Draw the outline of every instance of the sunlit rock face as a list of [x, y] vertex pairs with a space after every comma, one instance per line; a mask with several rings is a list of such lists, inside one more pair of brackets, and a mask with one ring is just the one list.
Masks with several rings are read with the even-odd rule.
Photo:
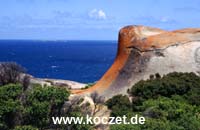
[[74, 93], [90, 93], [96, 91], [105, 96], [110, 97], [117, 94], [125, 94], [130, 87], [140, 80], [149, 78], [149, 75], [157, 73], [161, 75], [176, 71], [177, 72], [194, 72], [198, 74], [200, 71], [200, 28], [192, 28], [173, 31], [165, 31], [160, 29], [142, 26], [126, 26], [120, 30], [119, 34], [118, 47], [118, 51], [115, 60], [113, 64], [110, 68], [103, 76], [94, 86], [90, 88], [85, 90], [77, 91]]

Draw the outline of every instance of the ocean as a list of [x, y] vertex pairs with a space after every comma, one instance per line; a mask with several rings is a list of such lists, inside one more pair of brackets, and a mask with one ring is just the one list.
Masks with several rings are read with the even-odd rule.
[[101, 77], [112, 64], [116, 55], [117, 47], [117, 41], [72, 41], [74, 40], [68, 41], [53, 41], [31, 40], [0, 40], [0, 62], [15, 62], [26, 68], [27, 72], [35, 77], [42, 78], [47, 78], [60, 79], [71, 80], [80, 82], [85, 83], [91, 83], [96, 81], [100, 79]]

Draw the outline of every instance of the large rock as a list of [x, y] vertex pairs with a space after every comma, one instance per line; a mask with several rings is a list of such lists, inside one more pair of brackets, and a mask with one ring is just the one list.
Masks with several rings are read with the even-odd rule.
[[129, 88], [133, 85], [140, 80], [149, 78], [149, 75], [157, 73], [161, 74], [161, 75], [176, 71], [177, 72], [194, 72], [198, 74], [200, 71], [200, 28], [186, 29], [179, 30], [173, 31], [165, 31], [160, 29], [142, 26], [128, 26], [121, 29], [119, 33], [118, 50], [116, 58], [113, 64], [110, 68], [98, 82], [92, 87], [86, 90], [75, 91], [74, 93], [90, 93], [96, 91], [105, 96], [110, 97], [119, 93], [125, 94], [128, 88]]
[[[90, 97], [92, 96], [73, 96], [71, 95], [68, 102], [67, 100], [63, 105], [61, 113], [63, 115], [67, 115], [65, 114], [70, 113], [77, 109], [77, 106], [82, 109], [78, 110], [85, 116], [89, 115], [87, 116], [94, 118], [96, 117], [101, 118], [106, 118], [108, 119], [103, 121], [109, 122], [109, 118], [110, 116], [111, 110], [107, 109], [109, 108], [102, 103], [104, 102], [100, 103], [95, 102], [93, 98]], [[94, 130], [109, 130], [109, 125], [107, 124], [94, 124]]]

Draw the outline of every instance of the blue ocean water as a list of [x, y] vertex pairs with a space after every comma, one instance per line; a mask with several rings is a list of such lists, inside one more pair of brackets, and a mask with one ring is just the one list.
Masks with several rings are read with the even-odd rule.
[[116, 54], [117, 46], [116, 41], [54, 41], [20, 40], [0, 40], [0, 62], [11, 61], [16, 62], [26, 68], [28, 73], [36, 77], [43, 78], [50, 78], [71, 80], [86, 83], [97, 81], [106, 71], [110, 67], [114, 60]]

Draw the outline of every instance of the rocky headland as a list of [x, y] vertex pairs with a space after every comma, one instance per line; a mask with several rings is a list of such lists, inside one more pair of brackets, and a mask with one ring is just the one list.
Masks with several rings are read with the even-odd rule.
[[97, 83], [93, 86], [87, 89], [71, 90], [75, 94], [87, 94], [96, 91], [100, 94], [106, 97], [111, 97], [117, 94], [125, 94], [127, 91], [127, 89], [134, 85], [137, 81], [148, 79], [151, 74], [159, 73], [161, 75], [176, 71], [177, 72], [194, 72], [198, 75], [200, 68], [200, 28], [190, 28], [172, 31], [167, 31], [156, 28], [149, 27], [143, 26], [126, 26], [120, 30], [119, 34], [117, 55], [113, 64]]

